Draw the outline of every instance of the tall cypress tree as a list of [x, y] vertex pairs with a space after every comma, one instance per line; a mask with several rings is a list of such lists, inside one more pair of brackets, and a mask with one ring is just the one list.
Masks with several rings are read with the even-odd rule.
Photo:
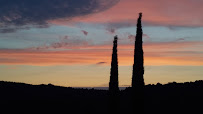
[[112, 55], [111, 68], [110, 75], [109, 90], [110, 94], [117, 94], [119, 90], [118, 83], [118, 64], [117, 49], [117, 40], [118, 40], [117, 36], [114, 37], [113, 46], [113, 51]]
[[111, 68], [110, 75], [109, 90], [109, 98], [108, 109], [109, 114], [118, 114], [119, 112], [119, 94], [118, 79], [118, 65], [117, 50], [117, 40], [118, 40], [117, 36], [114, 37], [113, 46], [113, 51], [112, 55]]
[[143, 34], [141, 21], [142, 15], [142, 13], [140, 13], [137, 22], [137, 30], [135, 42], [134, 57], [133, 71], [132, 82], [132, 91], [131, 96], [132, 94], [131, 106], [132, 110], [132, 114], [136, 113], [143, 114], [144, 112], [144, 77], [143, 79], [144, 72], [144, 68], [143, 47], [143, 43], [142, 38]]
[[143, 88], [144, 84], [144, 77], [143, 79], [144, 71], [144, 63], [143, 59], [144, 61], [143, 54], [143, 43], [142, 38], [143, 34], [141, 21], [142, 15], [142, 13], [140, 13], [139, 16], [137, 23], [137, 30], [135, 42], [134, 57], [133, 71], [132, 82], [132, 88], [135, 89], [135, 88], [139, 89]]

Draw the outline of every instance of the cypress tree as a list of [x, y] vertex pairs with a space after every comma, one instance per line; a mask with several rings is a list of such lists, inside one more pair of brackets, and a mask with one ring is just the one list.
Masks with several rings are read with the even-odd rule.
[[109, 96], [108, 111], [109, 109], [108, 113], [111, 114], [118, 114], [119, 112], [119, 94], [118, 79], [118, 65], [117, 50], [117, 40], [118, 40], [117, 36], [114, 37], [113, 46], [113, 51], [112, 55], [111, 68], [110, 75], [109, 90]]
[[118, 40], [117, 36], [114, 37], [113, 46], [113, 51], [112, 55], [111, 68], [110, 75], [109, 90], [110, 94], [117, 94], [119, 90], [118, 83], [118, 64], [117, 49], [117, 40]]
[[135, 41], [134, 58], [133, 70], [132, 81], [132, 91], [131, 96], [132, 94], [132, 101], [131, 99], [132, 105], [131, 103], [132, 113], [137, 113], [141, 114], [144, 113], [144, 77], [143, 79], [144, 72], [144, 68], [143, 47], [143, 43], [142, 38], [143, 34], [141, 21], [142, 17], [142, 13], [140, 13], [137, 22], [137, 31]]
[[133, 89], [137, 88], [138, 89], [142, 89], [144, 85], [144, 77], [143, 79], [144, 71], [144, 64], [143, 60], [144, 62], [143, 53], [143, 43], [142, 38], [143, 34], [142, 27], [141, 23], [142, 13], [140, 13], [139, 16], [137, 23], [137, 31], [135, 41], [134, 57], [133, 71], [132, 82], [132, 87]]

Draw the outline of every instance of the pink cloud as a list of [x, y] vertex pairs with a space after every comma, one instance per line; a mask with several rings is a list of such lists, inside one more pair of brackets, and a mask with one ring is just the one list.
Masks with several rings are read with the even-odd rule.
[[[0, 50], [0, 64], [10, 64], [15, 65], [15, 64], [38, 65], [68, 65], [83, 64], [85, 65], [98, 63], [98, 61], [106, 61], [105, 65], [110, 65], [111, 59], [112, 49], [112, 45], [108, 44], [104, 45], [82, 45], [70, 47], [64, 47], [62, 51], [50, 50], [35, 50], [31, 49], [17, 50]], [[173, 42], [144, 42], [144, 47], [145, 65], [203, 65], [203, 42], [191, 42], [185, 41], [179, 42], [175, 41]], [[134, 44], [118, 44], [119, 65], [132, 65], [133, 61], [133, 54]]]
[[110, 9], [103, 12], [83, 17], [84, 18], [78, 17], [74, 18], [69, 22], [72, 23], [76, 23], [80, 22], [87, 23], [115, 23], [126, 22], [135, 25], [137, 18], [139, 12], [143, 12], [143, 22], [146, 24], [154, 25], [173, 26], [188, 26], [190, 27], [203, 26], [203, 16], [198, 12], [203, 11], [203, 6], [202, 8], [203, 1], [201, 0], [170, 0], [166, 1], [160, 0], [121, 0], [120, 2]]

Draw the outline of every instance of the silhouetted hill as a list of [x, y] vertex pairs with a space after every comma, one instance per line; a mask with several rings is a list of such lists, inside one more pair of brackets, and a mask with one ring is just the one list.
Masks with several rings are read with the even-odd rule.
[[[9, 82], [0, 81], [0, 100], [1, 110], [2, 114], [8, 114], [12, 113], [17, 114], [42, 114], [40, 113], [49, 114], [47, 113], [61, 114], [65, 113], [70, 114], [77, 114], [81, 113], [86, 114], [107, 114], [107, 104], [108, 99], [107, 95], [108, 91], [106, 90], [84, 89], [79, 89], [68, 87], [55, 86], [51, 84], [45, 85], [44, 84], [38, 85], [33, 85], [21, 83]], [[203, 99], [203, 81], [194, 81], [196, 82], [176, 83], [175, 82], [163, 85], [162, 84], [150, 85], [145, 86], [145, 114], [152, 113], [150, 114], [157, 113], [163, 113], [161, 114], [172, 113], [174, 114], [179, 113], [186, 113], [190, 112], [196, 114], [197, 112], [201, 112], [202, 105]], [[130, 92], [129, 92], [131, 88], [127, 88], [120, 92], [120, 112], [124, 114], [128, 114], [129, 108], [128, 103], [129, 105], [129, 96]]]
[[[145, 113], [148, 114], [152, 113], [155, 114], [159, 113], [160, 114], [181, 114], [185, 113], [196, 114], [203, 111], [200, 109], [202, 108], [203, 98], [203, 81], [201, 80], [199, 81], [192, 82], [178, 83], [174, 82], [163, 85], [159, 83], [158, 83], [155, 85], [146, 85], [145, 88], [145, 94], [144, 92], [145, 98], [144, 96]], [[128, 104], [128, 98], [130, 98], [125, 96], [130, 96], [129, 93], [131, 92], [129, 92], [131, 88], [127, 88], [127, 89], [121, 92], [121, 98], [125, 104]], [[123, 105], [125, 109], [124, 110], [128, 109], [128, 107], [124, 105]]]

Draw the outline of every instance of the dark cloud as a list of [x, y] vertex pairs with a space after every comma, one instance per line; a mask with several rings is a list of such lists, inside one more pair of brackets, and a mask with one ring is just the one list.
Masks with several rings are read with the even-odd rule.
[[190, 37], [181, 37], [183, 38], [179, 38], [174, 42], [176, 42], [187, 41], [185, 40], [192, 38]]
[[132, 34], [128, 35], [128, 39], [131, 41], [134, 41], [135, 39], [135, 35], [130, 35]]
[[100, 62], [96, 63], [96, 65], [102, 65], [108, 63], [106, 62]]
[[16, 32], [16, 29], [14, 28], [2, 28], [4, 29], [0, 29], [0, 33], [7, 33]]
[[56, 49], [64, 48], [64, 49], [68, 48], [66, 49], [70, 48], [70, 49], [74, 47], [75, 46], [83, 46], [90, 45], [91, 41], [89, 40], [84, 40], [76, 37], [72, 37], [72, 38], [68, 36], [63, 36], [65, 37], [61, 38], [59, 42], [54, 42], [50, 44], [46, 44], [36, 47], [30, 48], [32, 49], [41, 50]]
[[88, 34], [88, 32], [84, 30], [80, 31], [85, 35], [87, 36]]
[[[137, 35], [133, 35], [129, 33], [126, 34], [128, 34], [128, 38], [130, 41], [134, 41], [136, 36]], [[147, 34], [143, 34], [143, 38], [149, 39], [150, 38]]]
[[177, 39], [177, 41], [184, 41], [186, 39], [182, 38], [178, 38], [180, 39]]
[[147, 34], [143, 34], [143, 37], [149, 39], [150, 38]]
[[0, 25], [0, 33], [8, 33], [15, 32], [19, 29], [24, 30], [29, 30], [29, 29], [34, 27], [37, 28], [47, 28], [50, 26], [47, 24], [43, 25], [33, 25], [19, 26], [13, 26], [1, 27]]
[[116, 30], [117, 29], [111, 28], [107, 28], [106, 30], [111, 34], [115, 34]]
[[[103, 11], [111, 7], [120, 1], [118, 0], [0, 0], [0, 28], [4, 28], [1, 33], [8, 32], [12, 32], [16, 31], [14, 30], [5, 29], [9, 26], [15, 26], [20, 27], [26, 25], [46, 25], [47, 21], [56, 19], [67, 18], [69, 19], [73, 17], [86, 15]], [[16, 29], [18, 28], [13, 28]]]

